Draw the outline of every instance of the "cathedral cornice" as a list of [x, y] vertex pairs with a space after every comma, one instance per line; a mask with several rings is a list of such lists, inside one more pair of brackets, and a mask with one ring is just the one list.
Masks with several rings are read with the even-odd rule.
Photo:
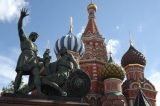
[[123, 68], [126, 69], [130, 67], [138, 66], [144, 68], [144, 65], [136, 64], [129, 64]]
[[89, 63], [99, 63], [103, 65], [107, 63], [96, 59], [82, 59], [84, 60], [80, 60], [79, 64], [80, 62], [80, 64]]

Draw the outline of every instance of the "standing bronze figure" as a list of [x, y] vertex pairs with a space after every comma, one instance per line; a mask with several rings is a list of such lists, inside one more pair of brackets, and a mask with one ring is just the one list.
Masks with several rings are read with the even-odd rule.
[[28, 83], [29, 87], [27, 92], [26, 90], [26, 93], [32, 90], [34, 86], [37, 89], [38, 93], [38, 95], [43, 95], [43, 93], [41, 91], [41, 86], [40, 75], [40, 71], [41, 65], [39, 61], [39, 57], [37, 55], [37, 45], [34, 43], [38, 37], [38, 34], [35, 32], [31, 32], [31, 33], [28, 38], [26, 36], [24, 32], [22, 27], [23, 23], [23, 19], [30, 14], [27, 13], [28, 10], [24, 8], [21, 11], [20, 17], [18, 23], [18, 30], [20, 41], [21, 53], [18, 60], [16, 68], [17, 75], [15, 79], [14, 88], [14, 93], [17, 93], [20, 86], [21, 81], [22, 79], [22, 75], [29, 75], [29, 81]]

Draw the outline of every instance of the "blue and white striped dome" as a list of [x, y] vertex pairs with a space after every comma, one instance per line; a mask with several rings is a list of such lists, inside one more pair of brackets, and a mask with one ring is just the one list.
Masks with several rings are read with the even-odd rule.
[[64, 36], [56, 41], [55, 48], [54, 50], [56, 55], [57, 55], [62, 47], [66, 47], [68, 50], [76, 52], [79, 52], [80, 56], [82, 56], [84, 54], [85, 50], [84, 44], [82, 40], [79, 38], [73, 35], [73, 34], [70, 30], [69, 33], [65, 36]]

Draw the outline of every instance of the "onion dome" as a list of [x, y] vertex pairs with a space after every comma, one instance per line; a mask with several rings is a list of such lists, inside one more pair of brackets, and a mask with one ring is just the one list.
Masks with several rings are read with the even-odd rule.
[[124, 67], [130, 64], [139, 64], [145, 66], [146, 65], [146, 61], [144, 55], [133, 47], [132, 44], [131, 44], [128, 50], [123, 56], [121, 60], [121, 65]]
[[[69, 50], [74, 52], [78, 52], [80, 55], [81, 56], [85, 53], [85, 49], [83, 41], [82, 42], [81, 38], [76, 37], [72, 32], [72, 25], [71, 26], [70, 24], [70, 29], [69, 33], [64, 36], [63, 36], [59, 39], [56, 41], [55, 48], [54, 50], [56, 55], [58, 55], [60, 50], [61, 50], [62, 47], [66, 47], [68, 51]], [[71, 19], [71, 24], [72, 24], [72, 17]]]
[[108, 62], [109, 63], [105, 65], [101, 72], [101, 77], [104, 81], [104, 79], [113, 78], [117, 78], [121, 80], [124, 80], [125, 74], [125, 72], [123, 68], [117, 64], [116, 64], [112, 58], [112, 57], [111, 55]]

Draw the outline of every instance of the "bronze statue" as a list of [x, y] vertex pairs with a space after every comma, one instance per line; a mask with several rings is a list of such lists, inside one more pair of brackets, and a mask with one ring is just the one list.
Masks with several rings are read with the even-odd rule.
[[[79, 66], [75, 60], [74, 56], [72, 56], [65, 47], [62, 47], [60, 51], [60, 58], [55, 62], [50, 63], [48, 68], [48, 75], [42, 77], [42, 93], [43, 91], [46, 95], [53, 96], [53, 95], [60, 96], [65, 96], [78, 97], [82, 97], [86, 95], [89, 92], [90, 88], [90, 79], [89, 77], [83, 70], [79, 69]], [[49, 54], [48, 56], [45, 57], [49, 57]]]
[[53, 74], [50, 74], [47, 76], [43, 78], [42, 79], [42, 83], [45, 84], [52, 86], [54, 88], [61, 93], [61, 96], [67, 96], [67, 94], [64, 90], [63, 88], [64, 88], [65, 83], [69, 76], [71, 72], [72, 71], [79, 68], [79, 66], [76, 62], [73, 56], [71, 55], [73, 54], [68, 53], [67, 49], [64, 46], [60, 51], [60, 57], [61, 55], [60, 59], [53, 63], [54, 64], [51, 64], [55, 66], [52, 66], [57, 68], [53, 68], [51, 69], [52, 73]]
[[17, 75], [16, 76], [14, 86], [14, 93], [17, 93], [22, 79], [22, 75], [29, 75], [29, 81], [28, 83], [29, 87], [27, 92], [26, 90], [26, 93], [32, 90], [35, 86], [38, 92], [38, 95], [43, 95], [43, 93], [41, 91], [40, 73], [40, 68], [42, 67], [42, 63], [39, 61], [41, 60], [37, 55], [37, 45], [34, 43], [38, 37], [38, 34], [35, 32], [31, 32], [28, 38], [26, 36], [24, 32], [22, 27], [23, 23], [23, 19], [30, 14], [27, 13], [28, 10], [26, 8], [22, 8], [20, 16], [18, 23], [18, 30], [20, 41], [21, 53], [18, 60], [16, 68]]
[[[82, 70], [79, 67], [79, 65], [72, 54], [68, 52], [67, 48], [63, 47], [61, 49], [59, 53], [60, 53], [60, 57], [57, 61], [50, 63], [51, 58], [50, 53], [50, 49], [46, 49], [46, 50], [43, 55], [43, 58], [38, 57], [37, 54], [38, 49], [37, 48], [36, 44], [34, 43], [38, 37], [38, 34], [35, 32], [31, 32], [31, 33], [28, 38], [26, 36], [23, 30], [22, 26], [24, 17], [28, 16], [27, 9], [23, 8], [21, 11], [20, 17], [18, 23], [18, 29], [20, 41], [21, 53], [18, 60], [16, 68], [17, 75], [15, 79], [14, 88], [14, 94], [20, 93], [25, 94], [27, 94], [35, 89], [37, 90], [37, 95], [40, 96], [69, 96], [81, 97], [86, 95], [89, 92], [90, 88], [90, 79], [88, 75]], [[19, 88], [22, 78], [23, 75], [29, 75], [29, 77], [28, 86], [23, 87], [25, 88], [19, 89]]]

